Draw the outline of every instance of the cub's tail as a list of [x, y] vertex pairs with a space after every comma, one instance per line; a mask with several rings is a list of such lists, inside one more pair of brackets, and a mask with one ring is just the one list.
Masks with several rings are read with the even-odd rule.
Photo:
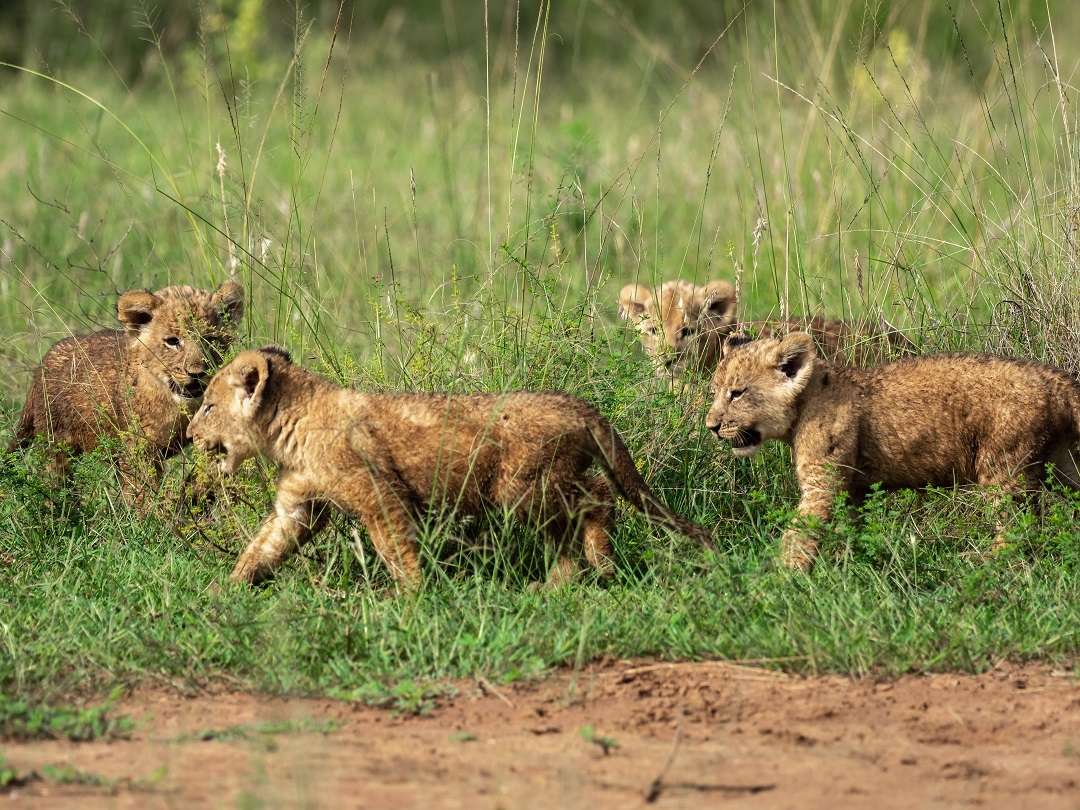
[[595, 412], [587, 418], [587, 426], [594, 443], [596, 459], [603, 467], [607, 476], [625, 499], [642, 512], [651, 520], [704, 546], [715, 550], [716, 546], [709, 531], [704, 527], [674, 513], [654, 494], [638, 471], [628, 450], [620, 436], [605, 418]]

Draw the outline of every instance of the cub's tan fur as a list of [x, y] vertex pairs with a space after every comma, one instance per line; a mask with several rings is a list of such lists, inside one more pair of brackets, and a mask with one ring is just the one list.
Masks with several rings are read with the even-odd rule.
[[318, 528], [324, 504], [332, 504], [362, 519], [378, 554], [397, 580], [412, 587], [420, 582], [416, 521], [431, 505], [447, 505], [460, 515], [477, 514], [487, 507], [505, 507], [541, 526], [562, 551], [551, 581], [569, 576], [576, 567], [562, 547], [582, 547], [588, 563], [602, 570], [609, 566], [612, 498], [605, 476], [588, 474], [589, 467], [598, 466], [629, 502], [670, 528], [711, 546], [708, 531], [670, 512], [645, 485], [619, 435], [592, 407], [577, 398], [554, 393], [375, 395], [341, 388], [293, 364], [282, 350], [271, 347], [240, 354], [211, 380], [202, 405], [188, 426], [188, 434], [201, 449], [222, 454], [221, 470], [231, 473], [246, 459], [260, 453], [280, 466], [275, 510], [240, 557], [230, 578], [253, 583], [266, 577]]
[[840, 363], [852, 361], [859, 365], [883, 361], [893, 355], [910, 351], [914, 346], [894, 328], [876, 329], [839, 320], [820, 318], [737, 322], [737, 302], [734, 287], [726, 281], [713, 281], [701, 286], [682, 280], [672, 280], [663, 283], [655, 295], [652, 288], [639, 284], [627, 284], [619, 293], [619, 315], [636, 327], [643, 347], [654, 363], [658, 377], [678, 377], [693, 369], [710, 375], [719, 360], [724, 337], [735, 332], [753, 333], [760, 337], [778, 336], [794, 331], [808, 331], [827, 359]]
[[[737, 455], [752, 455], [764, 441], [775, 439], [790, 443], [801, 491], [800, 514], [825, 520], [839, 492], [849, 492], [857, 502], [875, 482], [887, 489], [968, 483], [994, 487], [998, 493], [1026, 495], [1037, 490], [1052, 462], [1061, 480], [1080, 488], [1080, 385], [1062, 371], [1049, 366], [998, 357], [954, 354], [912, 358], [870, 369], [837, 368], [818, 357], [811, 337], [805, 333], [741, 343], [738, 337], [729, 338], [712, 381], [713, 404], [705, 421], [708, 428], [730, 443]], [[811, 530], [798, 526], [784, 533], [781, 556], [788, 566], [805, 569], [812, 565], [818, 544]]]
[[[243, 289], [231, 280], [213, 292], [185, 286], [170, 286], [154, 292], [135, 290], [122, 293], [117, 302], [118, 317], [125, 330], [106, 330], [61, 340], [48, 351], [34, 374], [12, 447], [27, 447], [38, 434], [58, 445], [52, 466], [60, 472], [65, 468], [68, 451], [76, 454], [91, 450], [105, 437], [122, 437], [132, 445], [148, 449], [150, 474], [160, 475], [163, 460], [186, 443], [184, 432], [191, 414], [198, 408], [210, 372], [233, 338], [233, 327], [243, 314]], [[136, 496], [133, 474], [138, 465], [131, 452], [121, 457], [126, 496]]]

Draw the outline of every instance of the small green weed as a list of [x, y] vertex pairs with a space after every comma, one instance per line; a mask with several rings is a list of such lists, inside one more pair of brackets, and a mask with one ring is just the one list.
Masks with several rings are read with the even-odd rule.
[[78, 786], [100, 788], [112, 792], [122, 785], [134, 789], [148, 789], [149, 782], [135, 781], [126, 779], [118, 780], [110, 779], [99, 774], [79, 769], [65, 763], [43, 765], [40, 770], [21, 772], [11, 765], [0, 754], [0, 793], [28, 785], [34, 782], [46, 782], [53, 785]]
[[597, 733], [592, 725], [586, 725], [580, 729], [580, 735], [586, 741], [599, 747], [606, 757], [614, 750], [620, 748], [619, 744], [615, 738], [610, 736]]
[[124, 715], [113, 715], [112, 710], [121, 692], [116, 689], [106, 701], [100, 704], [86, 707], [58, 706], [46, 704], [35, 704], [0, 693], [0, 737], [16, 740], [47, 739], [66, 739], [74, 741], [82, 741], [128, 737], [133, 725], [131, 719]]
[[115, 780], [111, 780], [98, 774], [81, 770], [67, 764], [52, 764], [41, 767], [41, 776], [45, 781], [59, 785], [76, 785], [114, 789], [118, 784]]
[[177, 743], [186, 743], [200, 741], [241, 741], [251, 743], [267, 751], [277, 750], [276, 736], [291, 734], [329, 734], [338, 730], [338, 724], [332, 720], [307, 718], [273, 721], [247, 725], [241, 724], [220, 728], [212, 728], [178, 736], [172, 740]]
[[25, 774], [20, 773], [15, 767], [9, 764], [4, 756], [0, 754], [0, 793], [22, 786], [38, 778], [35, 773]]
[[331, 696], [347, 700], [357, 700], [376, 707], [388, 708], [403, 714], [422, 715], [427, 714], [434, 709], [439, 698], [453, 694], [455, 690], [449, 685], [418, 682], [412, 679], [404, 679], [390, 686], [375, 682], [368, 683], [359, 688], [347, 691], [331, 690]]

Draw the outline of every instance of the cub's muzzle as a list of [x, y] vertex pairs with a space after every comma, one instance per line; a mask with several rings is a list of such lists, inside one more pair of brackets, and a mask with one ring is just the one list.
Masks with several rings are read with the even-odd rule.
[[193, 431], [190, 423], [187, 432], [188, 437], [192, 440], [195, 447], [199, 450], [212, 456], [222, 456], [227, 454], [227, 448], [221, 441], [211, 441]]
[[715, 435], [718, 440], [726, 441], [730, 444], [735, 455], [740, 456], [749, 456], [756, 452], [762, 443], [762, 434], [756, 428], [748, 426], [739, 426], [716, 419], [707, 418], [706, 427]]
[[733, 449], [738, 450], [744, 450], [755, 447], [761, 444], [762, 440], [762, 436], [760, 432], [753, 428], [741, 428], [733, 435], [728, 438]]
[[181, 384], [171, 377], [169, 379], [169, 385], [173, 393], [185, 399], [193, 400], [202, 398], [206, 388], [206, 378], [202, 376], [191, 378], [186, 382]]

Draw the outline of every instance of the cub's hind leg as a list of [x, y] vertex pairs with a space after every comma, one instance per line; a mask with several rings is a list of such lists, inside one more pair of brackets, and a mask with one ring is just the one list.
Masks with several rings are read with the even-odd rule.
[[546, 492], [544, 515], [546, 520], [544, 530], [554, 551], [555, 563], [549, 571], [546, 583], [547, 587], [555, 587], [573, 580], [580, 574], [582, 559], [601, 576], [611, 575], [613, 567], [610, 537], [614, 521], [614, 504], [610, 487], [604, 475], [596, 475], [586, 479], [585, 484], [573, 484], [570, 492], [558, 490]]
[[578, 578], [581, 568], [578, 538], [572, 524], [560, 515], [548, 522], [543, 528], [548, 539], [547, 544], [554, 562], [549, 569], [544, 584], [544, 588], [556, 588], [574, 581]]
[[610, 530], [613, 519], [613, 501], [607, 480], [601, 475], [587, 475], [592, 460], [590, 456], [567, 447], [564, 452], [530, 466], [504, 469], [493, 489], [493, 501], [513, 511], [519, 520], [542, 532], [551, 563], [544, 585], [550, 588], [574, 580], [580, 574], [582, 557], [594, 568], [604, 574], [610, 566]]
[[579, 506], [581, 546], [587, 563], [600, 574], [606, 576], [613, 573], [614, 567], [612, 555], [611, 535], [614, 525], [614, 501], [609, 482], [604, 476], [598, 474], [591, 479], [586, 492]]
[[376, 552], [397, 582], [406, 589], [415, 590], [421, 585], [422, 581], [415, 524], [406, 509], [395, 506], [390, 508], [380, 507], [361, 515]]
[[409, 506], [408, 491], [393, 472], [381, 470], [369, 462], [366, 470], [341, 482], [335, 489], [333, 501], [362, 520], [376, 552], [397, 583], [410, 590], [418, 589], [422, 582], [416, 522]]
[[[543, 538], [547, 571], [543, 587], [556, 587], [575, 578], [579, 565], [570, 548], [575, 539], [568, 520], [568, 505], [556, 485], [564, 473], [557, 464], [534, 464], [504, 468], [492, 488], [492, 501], [513, 512], [518, 521], [536, 531]], [[542, 585], [534, 581], [529, 587], [534, 590]]]
[[1043, 465], [1032, 465], [1029, 460], [1030, 454], [1022, 452], [992, 454], [988, 453], [977, 459], [977, 484], [987, 489], [997, 514], [995, 537], [991, 547], [991, 552], [1000, 552], [1008, 546], [1008, 531], [1015, 522], [1015, 509], [1020, 508], [1040, 508], [1041, 470]]
[[1053, 464], [1055, 481], [1063, 485], [1076, 489], [1080, 489], [1080, 445], [1072, 446], [1066, 444], [1058, 447], [1050, 456], [1049, 462]]

